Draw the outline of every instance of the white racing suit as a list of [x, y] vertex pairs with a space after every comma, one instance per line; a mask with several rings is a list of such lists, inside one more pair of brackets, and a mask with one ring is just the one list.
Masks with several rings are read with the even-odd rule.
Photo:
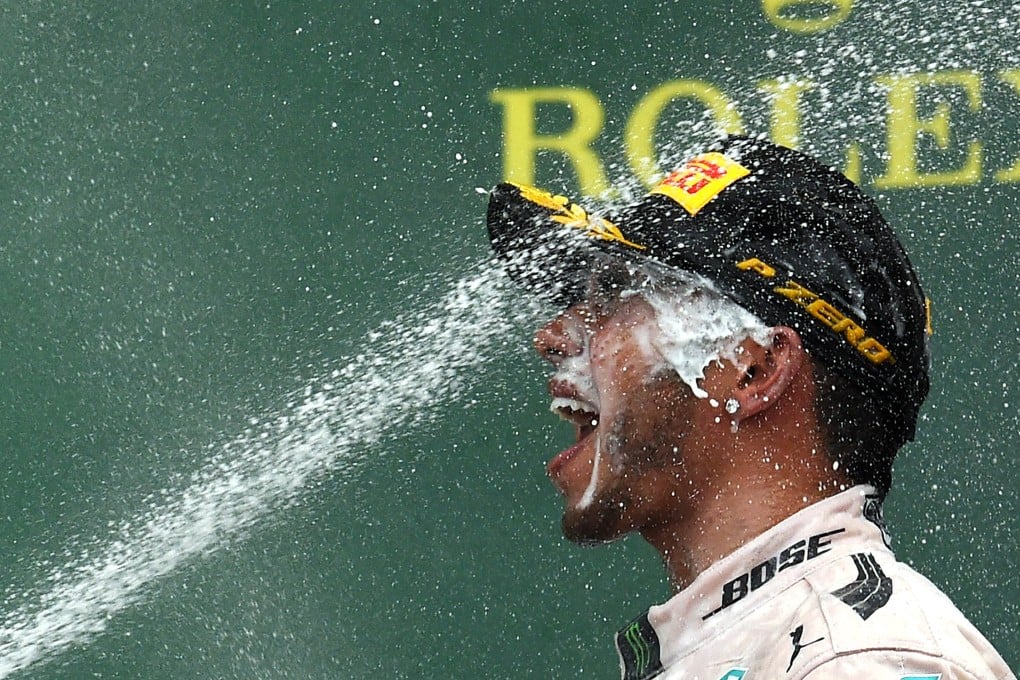
[[624, 680], [812, 680], [858, 678], [862, 680], [1016, 680], [1013, 674], [993, 648], [943, 593], [921, 575], [896, 559], [888, 546], [879, 501], [872, 488], [860, 485], [796, 513], [706, 570], [689, 586], [662, 605], [654, 606], [616, 635]]

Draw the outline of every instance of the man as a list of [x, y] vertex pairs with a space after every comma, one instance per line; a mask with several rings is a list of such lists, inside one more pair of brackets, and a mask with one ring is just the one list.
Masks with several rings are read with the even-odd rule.
[[907, 256], [872, 201], [842, 176], [797, 152], [761, 140], [733, 137], [670, 174], [648, 197], [609, 220], [590, 215], [565, 198], [515, 184], [500, 184], [491, 195], [488, 217], [489, 237], [511, 276], [566, 308], [535, 335], [536, 349], [556, 369], [550, 384], [553, 410], [575, 425], [577, 442], [551, 460], [546, 470], [565, 498], [564, 534], [578, 543], [598, 543], [636, 531], [660, 552], [678, 593], [619, 632], [616, 642], [625, 678], [739, 679], [774, 678], [1014, 678], [1001, 657], [937, 588], [892, 555], [880, 511], [897, 449], [913, 437], [919, 409], [928, 391], [927, 303]]

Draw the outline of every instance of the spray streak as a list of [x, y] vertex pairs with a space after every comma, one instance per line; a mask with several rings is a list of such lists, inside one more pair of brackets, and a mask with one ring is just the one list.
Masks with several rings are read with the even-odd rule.
[[586, 509], [594, 499], [595, 492], [597, 488], [601, 458], [601, 436], [596, 434], [595, 444], [596, 448], [592, 471], [589, 483], [582, 497], [576, 506], [581, 509]]
[[51, 658], [71, 645], [82, 644], [103, 631], [109, 618], [143, 599], [146, 586], [197, 557], [210, 554], [272, 510], [295, 501], [311, 480], [351, 467], [390, 430], [418, 423], [431, 415], [425, 409], [466, 389], [466, 370], [483, 362], [488, 348], [512, 331], [508, 296], [501, 295], [502, 278], [492, 269], [461, 280], [439, 303], [400, 322], [388, 322], [368, 339], [366, 353], [351, 358], [319, 385], [309, 386], [301, 399], [261, 431], [234, 438], [194, 476], [192, 483], [176, 498], [137, 519], [96, 555], [54, 572], [46, 580], [52, 586], [33, 603], [9, 613], [0, 627], [0, 678]]

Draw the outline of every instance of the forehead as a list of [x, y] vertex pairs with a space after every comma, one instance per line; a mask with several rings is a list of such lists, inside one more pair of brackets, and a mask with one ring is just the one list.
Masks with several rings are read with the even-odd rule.
[[588, 301], [646, 294], [654, 294], [660, 297], [682, 299], [704, 295], [717, 296], [714, 288], [704, 277], [682, 270], [668, 270], [653, 263], [637, 265], [610, 258], [605, 258], [598, 261], [590, 273], [585, 288], [585, 297]]
[[584, 290], [585, 298], [602, 297], [613, 295], [619, 295], [628, 290], [640, 287], [642, 282], [639, 272], [636, 268], [612, 261], [605, 261], [598, 264], [589, 274]]

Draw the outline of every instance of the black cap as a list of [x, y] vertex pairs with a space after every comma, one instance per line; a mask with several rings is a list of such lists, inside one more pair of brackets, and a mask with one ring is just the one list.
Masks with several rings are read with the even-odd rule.
[[697, 273], [711, 281], [718, 290], [758, 316], [767, 326], [787, 325], [798, 331], [806, 349], [826, 366], [874, 395], [883, 411], [893, 415], [907, 438], [912, 438], [919, 409], [929, 389], [928, 317], [926, 299], [902, 246], [872, 200], [843, 175], [799, 152], [759, 139], [731, 136], [672, 172], [640, 202], [604, 218], [592, 215], [566, 198], [513, 183], [499, 184], [491, 193], [487, 219], [491, 244], [513, 278], [560, 305], [581, 300], [589, 275], [607, 253], [639, 264], [650, 261], [669, 268]]

